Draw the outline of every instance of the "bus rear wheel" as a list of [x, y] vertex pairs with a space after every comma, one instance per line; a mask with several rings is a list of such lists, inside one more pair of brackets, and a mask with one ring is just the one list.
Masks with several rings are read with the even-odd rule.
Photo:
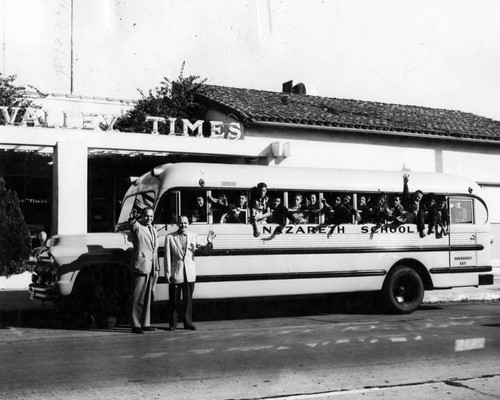
[[424, 293], [424, 288], [422, 280], [415, 270], [406, 266], [399, 266], [390, 272], [383, 285], [382, 294], [386, 305], [391, 312], [402, 314], [406, 314], [411, 313], [419, 307], [423, 299]]

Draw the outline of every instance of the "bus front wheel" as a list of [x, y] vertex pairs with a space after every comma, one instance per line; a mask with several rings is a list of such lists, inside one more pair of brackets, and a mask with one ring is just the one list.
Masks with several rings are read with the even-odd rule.
[[415, 270], [406, 266], [399, 266], [390, 272], [385, 281], [383, 286], [382, 293], [386, 305], [392, 313], [406, 314], [411, 313], [419, 307], [422, 301], [424, 294], [424, 288], [422, 280]]
[[130, 284], [129, 274], [123, 268], [107, 266], [95, 266], [97, 267], [83, 269], [79, 274], [70, 295], [57, 298], [54, 304], [64, 325], [71, 328], [104, 328], [111, 327], [117, 323], [126, 321], [127, 314], [128, 295]]

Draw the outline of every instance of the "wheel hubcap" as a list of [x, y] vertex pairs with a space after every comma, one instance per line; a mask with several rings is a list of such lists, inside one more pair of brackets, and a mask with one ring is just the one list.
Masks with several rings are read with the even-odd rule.
[[401, 278], [396, 283], [394, 287], [394, 297], [398, 303], [402, 304], [406, 304], [410, 303], [415, 300], [416, 293], [415, 292], [415, 286], [411, 279]]

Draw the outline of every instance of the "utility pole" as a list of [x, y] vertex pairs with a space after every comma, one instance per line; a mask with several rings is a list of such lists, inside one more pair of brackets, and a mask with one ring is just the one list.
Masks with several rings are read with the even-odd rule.
[[2, 0], [2, 6], [3, 26], [3, 31], [2, 50], [2, 71], [4, 78], [6, 75], [6, 0]]
[[73, 27], [74, 21], [73, 4], [74, 0], [71, 0], [71, 23], [70, 44], [70, 94], [73, 94], [73, 63], [74, 59], [73, 48]]

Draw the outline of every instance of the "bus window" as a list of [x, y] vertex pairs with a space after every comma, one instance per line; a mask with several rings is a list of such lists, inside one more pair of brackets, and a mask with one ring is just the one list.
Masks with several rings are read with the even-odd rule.
[[470, 224], [473, 222], [472, 215], [473, 217], [472, 209], [473, 211], [472, 204], [472, 200], [465, 200], [459, 199], [461, 200], [450, 200], [450, 208], [451, 224]]
[[372, 211], [372, 221], [377, 224], [383, 224], [387, 223], [391, 220], [390, 203], [389, 196], [384, 193], [379, 193], [372, 196], [372, 200], [370, 204], [370, 207]]
[[122, 204], [122, 206], [118, 223], [119, 224], [127, 223], [131, 213], [135, 200], [135, 196], [132, 196], [125, 198]]
[[329, 192], [324, 194], [322, 199], [325, 218], [325, 224], [350, 224], [354, 223], [356, 211], [353, 206], [352, 198], [352, 194], [348, 193], [339, 193]]
[[288, 217], [291, 223], [296, 224], [303, 224], [308, 223], [307, 216], [308, 216], [307, 209], [307, 196], [300, 192], [291, 193], [289, 201], [288, 211]]
[[134, 204], [133, 209], [135, 209], [140, 213], [142, 213], [142, 210], [147, 207], [152, 208], [154, 203], [155, 197], [155, 193], [151, 191], [150, 192], [138, 193], [135, 200]]
[[305, 201], [305, 208], [306, 212], [305, 216], [308, 223], [313, 224], [318, 224], [320, 215], [320, 208], [319, 192], [307, 192], [302, 194]]
[[181, 214], [187, 216], [190, 223], [207, 223], [208, 208], [207, 199], [207, 195], [206, 191], [201, 191], [183, 190], [181, 194]]
[[209, 198], [210, 207], [213, 219], [213, 223], [247, 223], [248, 219], [248, 197], [247, 192], [235, 190], [213, 190]]
[[128, 218], [132, 215], [141, 215], [144, 208], [148, 207], [153, 208], [155, 198], [155, 194], [152, 190], [148, 192], [144, 192], [133, 195], [125, 199], [123, 203], [121, 212], [120, 214], [119, 223], [123, 223], [128, 221]]
[[373, 209], [372, 198], [373, 194], [367, 193], [357, 193], [357, 203], [356, 207], [359, 218], [358, 224], [362, 224], [375, 223], [375, 219], [373, 213]]
[[448, 202], [446, 196], [436, 196], [436, 205], [437, 209], [436, 218], [436, 237], [440, 237], [447, 234], [449, 228], [450, 222], [450, 218], [448, 206]]
[[155, 211], [155, 215], [154, 224], [177, 224], [176, 205], [176, 199], [178, 192], [165, 192], [159, 200]]
[[247, 223], [248, 219], [248, 196], [246, 192], [234, 191], [227, 191], [226, 195], [228, 203], [228, 208], [225, 214], [222, 215], [220, 221], [222, 223], [236, 223], [243, 224]]
[[[393, 193], [388, 196], [388, 222], [398, 224], [406, 222], [406, 211], [402, 203], [402, 195], [399, 193]], [[445, 202], [446, 204], [446, 199]]]
[[288, 210], [285, 204], [285, 193], [281, 191], [268, 191], [269, 200], [269, 204], [271, 215], [268, 217], [266, 222], [275, 224], [284, 225], [287, 223], [287, 218]]

